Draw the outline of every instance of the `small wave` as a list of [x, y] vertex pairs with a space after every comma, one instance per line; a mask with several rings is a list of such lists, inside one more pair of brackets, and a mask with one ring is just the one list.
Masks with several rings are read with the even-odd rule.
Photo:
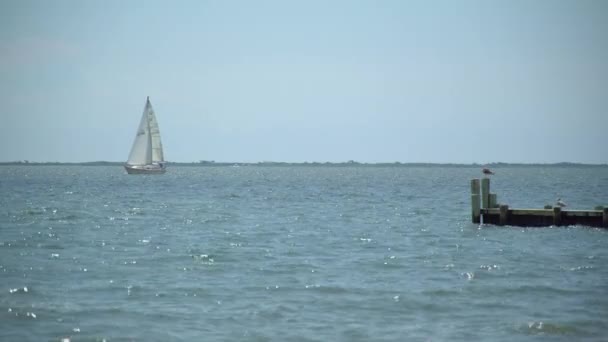
[[128, 209], [127, 213], [131, 215], [144, 215], [143, 209], [138, 207], [134, 207], [129, 209]]
[[577, 267], [573, 267], [568, 270], [571, 271], [580, 271], [591, 270], [595, 268], [592, 266], [579, 266]]
[[26, 216], [34, 216], [43, 215], [50, 211], [52, 212], [56, 212], [56, 209], [51, 209], [43, 207], [41, 208], [30, 208], [24, 209], [21, 213]]
[[58, 250], [62, 250], [66, 248], [65, 247], [61, 245], [55, 244], [39, 244], [38, 247], [42, 249]]
[[26, 287], [25, 286], [22, 288], [17, 288], [9, 289], [9, 293], [11, 294], [18, 293], [27, 293], [31, 291]]
[[456, 296], [461, 294], [461, 291], [457, 289], [432, 289], [430, 290], [424, 290], [422, 293], [429, 296], [433, 298], [438, 297], [445, 297]]
[[554, 286], [542, 285], [523, 285], [516, 288], [509, 289], [509, 292], [525, 293], [529, 292], [530, 293], [539, 293], [546, 294], [551, 293], [567, 295], [571, 295], [579, 293], [579, 290], [560, 288]]
[[475, 277], [475, 273], [473, 272], [464, 272], [460, 274], [466, 279], [470, 281], [474, 279]]
[[239, 195], [234, 193], [229, 193], [231, 194], [223, 194], [219, 196], [222, 199], [226, 199], [230, 200], [233, 199], [237, 199], [241, 197]]
[[500, 266], [493, 264], [495, 265], [480, 265], [479, 269], [490, 271], [496, 270], [500, 268]]
[[384, 261], [383, 263], [383, 267], [387, 269], [404, 269], [408, 267], [402, 263], [390, 261]]
[[37, 314], [33, 312], [29, 311], [23, 311], [15, 308], [11, 308], [9, 307], [7, 311], [8, 312], [10, 318], [12, 316], [13, 318], [20, 319], [35, 319], [37, 318]]
[[213, 264], [215, 261], [213, 256], [206, 254], [201, 254], [195, 255], [197, 254], [191, 254], [192, 259], [198, 263], [203, 264]]
[[74, 214], [67, 214], [69, 215], [57, 216], [52, 216], [47, 219], [50, 221], [71, 221], [79, 219], [79, 216], [78, 216]]
[[327, 294], [345, 294], [351, 292], [348, 288], [338, 286], [317, 285], [312, 288], [319, 290], [320, 293]]
[[112, 217], [108, 217], [108, 220], [113, 221], [127, 221], [130, 219], [127, 217], [116, 217], [110, 216]]
[[539, 334], [560, 335], [564, 335], [577, 334], [581, 331], [574, 326], [563, 324], [547, 323], [540, 321], [533, 321], [521, 326], [520, 330], [525, 333], [534, 335]]

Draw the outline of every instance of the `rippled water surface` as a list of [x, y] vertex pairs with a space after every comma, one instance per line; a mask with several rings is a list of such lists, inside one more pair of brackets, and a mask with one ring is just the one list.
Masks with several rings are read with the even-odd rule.
[[[173, 167], [163, 176], [126, 175], [121, 167], [73, 166], [0, 166], [0, 340], [5, 341], [104, 341], [521, 341], [608, 340], [608, 230], [580, 227], [527, 228], [479, 226], [470, 223], [469, 180], [480, 175], [478, 167], [301, 167]], [[541, 207], [561, 197], [574, 209], [585, 209], [608, 203], [608, 167], [502, 167], [492, 179], [492, 191], [498, 193], [498, 201], [514, 207]]]

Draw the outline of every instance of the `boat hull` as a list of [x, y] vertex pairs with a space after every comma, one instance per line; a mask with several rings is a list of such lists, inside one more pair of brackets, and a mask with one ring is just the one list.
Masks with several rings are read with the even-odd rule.
[[163, 174], [167, 171], [164, 165], [152, 164], [154, 165], [131, 165], [125, 164], [124, 167], [128, 174]]

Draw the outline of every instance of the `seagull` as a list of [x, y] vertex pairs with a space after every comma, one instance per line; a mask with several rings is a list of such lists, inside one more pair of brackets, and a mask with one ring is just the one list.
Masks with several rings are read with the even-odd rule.
[[494, 175], [494, 172], [487, 168], [483, 168], [482, 171], [483, 174], [488, 175]]
[[565, 207], [567, 206], [566, 203], [565, 203], [560, 199], [562, 198], [558, 198], [556, 202], [556, 205], [560, 207]]

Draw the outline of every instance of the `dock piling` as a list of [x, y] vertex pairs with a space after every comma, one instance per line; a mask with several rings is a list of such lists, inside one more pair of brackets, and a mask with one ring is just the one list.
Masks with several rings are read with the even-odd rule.
[[561, 207], [558, 206], [553, 208], [553, 225], [558, 226], [560, 226], [562, 221], [562, 216]]
[[480, 180], [478, 179], [474, 179], [472, 180], [471, 181], [471, 190], [472, 218], [472, 222], [475, 223], [480, 223]]
[[498, 206], [497, 199], [497, 195], [494, 193], [489, 193], [489, 197], [488, 202], [489, 208], [497, 208]]
[[499, 217], [499, 225], [501, 225], [502, 226], [507, 224], [508, 220], [509, 206], [507, 205], [500, 205], [499, 210], [500, 210]]
[[484, 178], [482, 179], [481, 180], [481, 208], [485, 209], [489, 208], [489, 199], [490, 183], [490, 179], [488, 178]]

